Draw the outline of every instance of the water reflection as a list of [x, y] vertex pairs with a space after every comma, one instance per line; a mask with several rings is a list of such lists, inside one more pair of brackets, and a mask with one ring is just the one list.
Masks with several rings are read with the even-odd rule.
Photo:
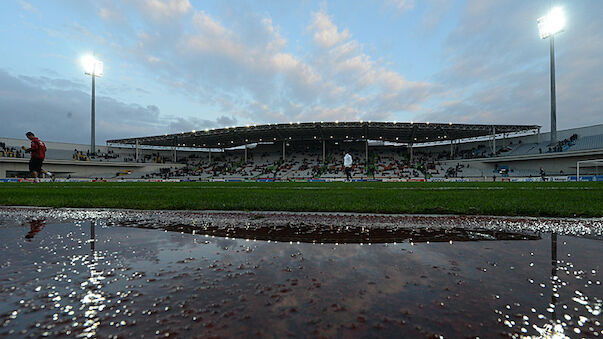
[[104, 279], [103, 271], [97, 270], [98, 262], [103, 259], [103, 256], [99, 255], [95, 249], [95, 242], [96, 244], [95, 233], [96, 221], [92, 220], [90, 223], [90, 256], [83, 262], [88, 267], [90, 274], [89, 278], [81, 284], [81, 288], [85, 290], [85, 294], [81, 299], [82, 308], [85, 309], [84, 315], [85, 319], [83, 325], [83, 330], [79, 337], [95, 337], [100, 323], [99, 316], [99, 312], [102, 312], [105, 307], [105, 298], [102, 291], [102, 283]]
[[29, 241], [34, 238], [34, 236], [42, 230], [46, 224], [46, 219], [44, 218], [42, 219], [29, 221], [30, 231], [25, 235], [25, 239]]
[[285, 223], [273, 224], [238, 225], [227, 227], [217, 224], [190, 224], [154, 223], [121, 221], [116, 224], [123, 226], [130, 226], [139, 228], [160, 229], [168, 231], [219, 237], [281, 242], [302, 243], [344, 244], [369, 244], [410, 242], [414, 243], [433, 242], [468, 241], [501, 240], [536, 240], [541, 238], [540, 232], [528, 231], [511, 231], [496, 229], [452, 227], [445, 228], [435, 227], [427, 227], [415, 228], [395, 226], [383, 227], [375, 227], [359, 225], [337, 225], [303, 224], [293, 225]]
[[[602, 301], [597, 294], [590, 291], [594, 287], [600, 286], [602, 282], [594, 279], [597, 269], [585, 270], [581, 270], [568, 260], [558, 260], [558, 235], [554, 232], [550, 236], [550, 264], [551, 268], [549, 280], [550, 288], [550, 302], [544, 311], [531, 307], [531, 314], [514, 314], [507, 311], [503, 323], [510, 328], [517, 329], [523, 338], [570, 338], [570, 335], [591, 336], [600, 336], [603, 332], [594, 328], [601, 327], [600, 318]], [[581, 288], [584, 292], [576, 289], [573, 294], [567, 290], [572, 276], [579, 281], [587, 281]], [[535, 336], [525, 335], [530, 326], [539, 334]], [[561, 271], [566, 273], [564, 278], [559, 276], [559, 264], [561, 264]], [[514, 316], [516, 318], [521, 317], [520, 321], [516, 322], [510, 319]], [[546, 287], [545, 283], [540, 283], [540, 287]], [[588, 278], [588, 273], [592, 275], [592, 280]], [[577, 304], [569, 304], [568, 299]], [[513, 306], [521, 306], [516, 301]], [[567, 253], [567, 257], [571, 258], [571, 253]], [[534, 283], [534, 279], [529, 279], [530, 283]], [[564, 302], [559, 302], [560, 298], [564, 298]], [[507, 305], [507, 310], [514, 310]], [[530, 321], [530, 317], [537, 318]], [[518, 338], [518, 334], [512, 336]], [[496, 312], [502, 314], [501, 310]], [[563, 315], [560, 319], [559, 314]]]
[[184, 337], [332, 337], [349, 338], [372, 337], [494, 337], [549, 336], [591, 337], [603, 335], [600, 315], [603, 290], [600, 281], [602, 238], [598, 234], [588, 238], [524, 229], [515, 221], [493, 227], [458, 222], [453, 226], [439, 226], [439, 219], [428, 219], [422, 224], [352, 222], [337, 220], [330, 224], [304, 221], [296, 224], [261, 222], [223, 223], [219, 220], [171, 218], [168, 212], [154, 223], [134, 221], [139, 213], [123, 218], [90, 218], [60, 223], [47, 219], [44, 235], [33, 242], [23, 242], [23, 233], [14, 231], [23, 223], [0, 218], [0, 270], [0, 337], [72, 336], [89, 337], [167, 336]]
[[[541, 327], [536, 324], [531, 325], [538, 333], [539, 337], [548, 338], [568, 338], [564, 332], [564, 327], [565, 323], [561, 323], [557, 318], [557, 306], [559, 295], [559, 290], [561, 286], [557, 273], [557, 267], [558, 263], [557, 258], [557, 234], [555, 233], [550, 234], [551, 240], [550, 252], [551, 254], [551, 273], [550, 277], [551, 295], [551, 302], [547, 311], [551, 313], [551, 319]], [[524, 325], [529, 325], [528, 318], [526, 315], [524, 321]], [[542, 314], [539, 318], [543, 319], [547, 318]], [[524, 333], [528, 331], [522, 327], [522, 332]]]

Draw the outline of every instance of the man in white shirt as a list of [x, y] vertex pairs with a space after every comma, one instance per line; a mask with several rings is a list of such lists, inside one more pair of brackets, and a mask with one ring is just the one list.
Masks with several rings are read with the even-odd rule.
[[352, 178], [351, 173], [353, 161], [351, 155], [347, 152], [344, 151], [344, 170], [346, 175], [346, 179], [347, 181], [351, 181]]

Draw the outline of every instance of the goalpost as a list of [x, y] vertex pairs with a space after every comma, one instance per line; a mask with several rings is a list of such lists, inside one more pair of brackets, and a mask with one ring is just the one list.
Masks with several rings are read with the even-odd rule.
[[594, 169], [593, 173], [587, 174], [589, 175], [593, 175], [594, 177], [594, 181], [597, 181], [597, 178], [599, 174], [599, 167], [603, 168], [603, 159], [593, 159], [591, 160], [587, 160], [577, 161], [576, 166], [576, 181], [581, 181], [580, 178], [580, 168], [582, 167], [583, 169], [588, 168], [594, 168]]

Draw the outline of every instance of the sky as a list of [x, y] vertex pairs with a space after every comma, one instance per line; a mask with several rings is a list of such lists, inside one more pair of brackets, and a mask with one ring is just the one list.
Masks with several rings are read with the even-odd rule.
[[83, 55], [93, 54], [104, 63], [104, 75], [96, 80], [96, 144], [103, 144], [107, 139], [153, 135], [251, 124], [326, 121], [396, 121], [515, 124], [537, 124], [549, 131], [550, 103], [549, 41], [539, 39], [536, 20], [555, 6], [562, 6], [567, 16], [567, 29], [555, 37], [558, 130], [603, 123], [603, 0], [554, 1], [550, 0], [378, 0], [351, 1], [267, 0], [200, 1], [196, 0], [1, 0], [0, 21], [0, 137], [22, 138], [29, 129], [47, 141], [89, 143], [90, 136], [91, 77], [85, 74], [80, 61]]

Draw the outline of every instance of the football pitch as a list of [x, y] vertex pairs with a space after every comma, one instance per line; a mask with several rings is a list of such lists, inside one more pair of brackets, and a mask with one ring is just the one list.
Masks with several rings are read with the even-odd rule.
[[496, 183], [396, 183], [374, 182], [281, 183], [277, 182], [184, 182], [180, 183], [88, 182], [84, 183], [4, 183], [0, 185], [0, 205], [7, 206], [82, 207], [109, 208], [185, 210], [301, 211], [430, 214], [492, 215], [503, 216], [598, 217], [603, 216], [603, 182], [517, 183], [504, 182]]

